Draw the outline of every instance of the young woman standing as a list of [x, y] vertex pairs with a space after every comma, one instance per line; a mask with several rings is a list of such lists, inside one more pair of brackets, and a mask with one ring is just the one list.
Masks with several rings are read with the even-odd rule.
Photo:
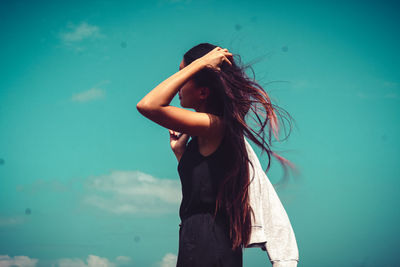
[[[275, 156], [283, 165], [288, 164], [286, 160], [270, 150], [271, 129], [277, 139], [278, 129], [278, 117], [276, 111], [264, 89], [245, 75], [244, 68], [235, 63], [233, 55], [226, 49], [207, 43], [201, 43], [185, 53], [179, 67], [179, 71], [162, 82], [145, 96], [137, 105], [138, 111], [144, 116], [169, 130], [171, 147], [178, 161], [178, 170], [182, 186], [182, 200], [179, 212], [181, 220], [179, 235], [179, 246], [177, 266], [219, 266], [242, 267], [242, 249], [249, 244], [251, 229], [251, 209], [249, 201], [249, 161], [244, 136], [246, 136], [270, 155]], [[246, 122], [245, 118], [249, 111], [253, 111], [260, 127], [259, 132], [252, 129]], [[181, 107], [195, 109], [193, 111], [169, 105], [171, 101], [178, 92]], [[264, 128], [270, 125], [268, 143], [264, 137]], [[269, 161], [267, 171], [271, 165]], [[262, 109], [267, 114], [262, 114]]]

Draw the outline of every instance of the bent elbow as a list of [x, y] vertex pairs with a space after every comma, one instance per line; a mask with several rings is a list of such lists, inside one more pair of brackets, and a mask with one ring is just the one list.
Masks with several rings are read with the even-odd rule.
[[138, 102], [136, 106], [136, 108], [141, 114], [144, 109], [144, 105], [140, 102]]
[[157, 109], [156, 109], [152, 106], [145, 103], [143, 103], [139, 102], [136, 106], [137, 110], [144, 116], [150, 119], [152, 119], [153, 118], [155, 113], [156, 113]]
[[141, 101], [137, 103], [136, 107], [139, 112], [143, 115], [144, 115], [149, 112], [150, 108], [149, 107], [146, 103], [144, 103]]

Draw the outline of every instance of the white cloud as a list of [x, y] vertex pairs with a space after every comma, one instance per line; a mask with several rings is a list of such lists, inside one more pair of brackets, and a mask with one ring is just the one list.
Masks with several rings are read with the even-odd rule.
[[[177, 212], [182, 198], [180, 179], [160, 179], [139, 171], [121, 171], [115, 170], [110, 173], [98, 176], [92, 176], [86, 179], [70, 179], [65, 182], [39, 179], [30, 184], [16, 186], [16, 191], [32, 194], [40, 194], [45, 191], [53, 192], [76, 193], [75, 189], [79, 187], [79, 195], [83, 194], [81, 199], [81, 203], [115, 214], [150, 214], [157, 215]], [[12, 217], [0, 217], [0, 225], [10, 225], [24, 222], [27, 216], [16, 216]]]
[[18, 256], [10, 257], [7, 255], [0, 255], [0, 267], [9, 267], [13, 266], [26, 267], [35, 267], [38, 261], [38, 259], [32, 259], [26, 256]]
[[150, 175], [137, 171], [112, 171], [111, 174], [92, 177], [85, 181], [85, 187], [89, 190], [89, 194], [84, 197], [83, 202], [109, 212], [116, 214], [130, 214], [134, 213], [157, 214], [176, 212], [181, 200], [181, 186], [179, 180], [163, 179], [156, 178]]
[[[118, 263], [111, 262], [106, 258], [101, 257], [94, 255], [89, 255], [86, 260], [86, 262], [78, 258], [62, 258], [57, 260], [52, 266], [63, 267], [114, 267], [126, 264], [131, 261], [131, 258], [126, 256], [119, 256], [115, 258]], [[26, 256], [19, 256], [11, 257], [7, 255], [0, 255], [0, 267], [10, 267], [14, 266], [23, 267], [35, 267], [39, 260], [37, 259], [30, 258]]]
[[159, 264], [160, 267], [175, 267], [177, 262], [177, 255], [171, 253], [167, 253], [163, 258]]
[[61, 44], [66, 48], [74, 50], [76, 52], [81, 53], [86, 49], [85, 42], [87, 41], [96, 40], [100, 38], [104, 38], [106, 36], [100, 32], [100, 28], [95, 25], [91, 25], [86, 22], [82, 22], [76, 25], [70, 22], [67, 25], [67, 30], [58, 33], [58, 37], [61, 41]]
[[94, 255], [89, 255], [87, 259], [87, 264], [82, 260], [77, 258], [73, 259], [66, 258], [60, 259], [57, 261], [58, 267], [116, 267], [116, 264], [111, 262], [106, 258], [104, 258]]
[[108, 258], [104, 258], [94, 255], [89, 255], [86, 260], [86, 263], [82, 260], [77, 258], [72, 259], [66, 258], [57, 260], [57, 266], [60, 267], [115, 267], [121, 265], [128, 264], [131, 260], [131, 258], [126, 256], [119, 256], [115, 258], [116, 262], [112, 262], [107, 259]]
[[98, 26], [88, 24], [87, 22], [82, 22], [78, 25], [75, 25], [71, 23], [70, 23], [66, 26], [71, 29], [67, 32], [63, 32], [59, 34], [59, 36], [64, 43], [69, 43], [82, 41], [82, 40], [90, 38], [95, 38], [104, 37], [104, 35], [100, 33], [100, 30]]
[[105, 96], [105, 90], [104, 90], [99, 86], [110, 83], [110, 81], [106, 80], [99, 83], [89, 90], [74, 94], [72, 97], [72, 101], [79, 102], [86, 102], [97, 99], [102, 98]]
[[110, 262], [107, 258], [102, 258], [98, 256], [93, 255], [89, 255], [87, 259], [88, 265], [88, 267], [113, 267], [117, 266], [115, 264]]

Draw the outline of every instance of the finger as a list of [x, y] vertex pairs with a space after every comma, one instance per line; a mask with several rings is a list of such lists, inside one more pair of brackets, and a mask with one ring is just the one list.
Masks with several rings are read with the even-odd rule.
[[170, 139], [173, 140], [177, 140], [177, 135], [175, 131], [171, 130], [169, 130], [170, 135]]
[[180, 138], [179, 140], [184, 143], [186, 144], [190, 136], [186, 134], [183, 134]]
[[224, 55], [224, 61], [225, 61], [232, 66], [232, 64]]
[[233, 54], [229, 52], [225, 52], [224, 55], [227, 56], [232, 57], [233, 55]]

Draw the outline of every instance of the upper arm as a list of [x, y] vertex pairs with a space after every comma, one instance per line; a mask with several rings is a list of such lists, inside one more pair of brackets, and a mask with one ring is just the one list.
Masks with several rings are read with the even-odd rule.
[[188, 134], [192, 136], [208, 136], [216, 134], [223, 129], [223, 123], [221, 118], [213, 114], [201, 112], [196, 112], [173, 106], [170, 105], [157, 108], [158, 109], [152, 109], [141, 106], [138, 103], [137, 107], [138, 111], [147, 118], [164, 127], [175, 131], [182, 132]]

